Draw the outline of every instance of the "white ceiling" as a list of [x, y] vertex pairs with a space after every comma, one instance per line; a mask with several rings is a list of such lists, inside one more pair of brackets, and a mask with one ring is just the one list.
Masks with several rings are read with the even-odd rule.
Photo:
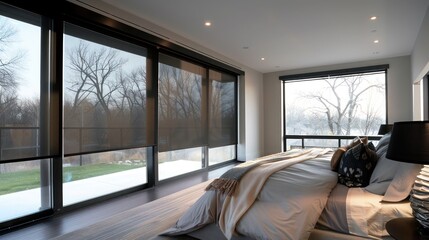
[[[181, 0], [104, 0], [102, 1], [154, 23], [219, 53], [244, 65], [263, 73], [277, 71], [383, 58], [410, 55], [427, 9], [429, 5], [429, 0]], [[213, 23], [209, 28], [204, 26], [206, 19]], [[377, 20], [370, 22], [370, 16], [377, 16]], [[378, 44], [373, 43], [377, 38]]]

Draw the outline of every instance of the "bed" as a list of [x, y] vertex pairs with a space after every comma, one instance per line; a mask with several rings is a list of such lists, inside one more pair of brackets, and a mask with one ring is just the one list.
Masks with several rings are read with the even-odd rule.
[[[203, 195], [167, 230], [160, 235], [166, 236], [175, 236], [186, 235], [199, 239], [314, 239], [389, 239], [384, 226], [388, 220], [399, 217], [411, 217], [412, 213], [408, 199], [415, 177], [422, 165], [396, 162], [385, 157], [390, 137], [389, 133], [381, 138], [376, 147], [369, 151], [368, 147], [373, 143], [363, 142], [361, 138], [344, 148], [334, 149], [313, 148], [309, 149], [296, 149], [266, 156], [238, 165], [210, 184]], [[357, 161], [363, 159], [364, 148], [373, 154], [371, 162], [367, 158], [365, 167], [370, 170], [357, 173], [360, 168], [354, 168]], [[354, 172], [355, 180], [345, 176], [345, 170]]]

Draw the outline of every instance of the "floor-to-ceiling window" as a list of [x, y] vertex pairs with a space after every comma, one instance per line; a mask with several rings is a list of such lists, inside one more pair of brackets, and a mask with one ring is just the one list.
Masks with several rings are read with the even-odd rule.
[[237, 77], [233, 75], [213, 70], [209, 70], [209, 130], [208, 134], [209, 158], [209, 165], [212, 165], [230, 160], [236, 158], [237, 130]]
[[388, 65], [381, 65], [352, 69], [348, 69], [313, 73], [283, 76], [279, 77], [283, 82], [284, 126], [284, 148], [289, 149], [297, 147], [336, 147], [344, 145], [355, 136], [368, 136], [377, 135], [380, 125], [387, 123], [386, 83]]
[[146, 125], [154, 113], [147, 110], [153, 108], [148, 105], [148, 95], [147, 52], [145, 48], [122, 41], [72, 24], [67, 23], [65, 27], [64, 44], [64, 68], [63, 72], [64, 98], [64, 146], [63, 173], [63, 203], [67, 205], [97, 197], [147, 183], [147, 161], [153, 157], [148, 155], [148, 146], [154, 145], [154, 131]]
[[206, 69], [200, 66], [178, 58], [164, 54], [160, 54], [159, 59], [159, 75], [158, 86], [159, 94], [158, 107], [159, 134], [158, 147], [159, 153], [158, 158], [159, 172], [158, 178], [160, 180], [203, 168], [204, 147], [207, 143], [207, 108], [206, 104], [207, 100], [207, 88]]
[[6, 221], [43, 211], [51, 208], [50, 191], [50, 166], [52, 154], [56, 150], [49, 145], [51, 140], [49, 136], [50, 128], [46, 123], [50, 120], [49, 101], [50, 92], [48, 80], [43, 69], [42, 62], [46, 59], [42, 52], [43, 39], [46, 40], [47, 26], [43, 26], [41, 16], [0, 4], [0, 137], [0, 222]]
[[158, 113], [159, 125], [159, 152], [158, 159], [160, 180], [231, 160], [236, 159], [237, 129], [237, 76], [232, 74], [194, 64], [179, 58], [165, 54], [160, 54], [159, 61], [159, 109]]

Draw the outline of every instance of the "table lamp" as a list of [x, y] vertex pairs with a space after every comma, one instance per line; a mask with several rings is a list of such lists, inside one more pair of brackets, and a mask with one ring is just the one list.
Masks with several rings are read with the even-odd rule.
[[429, 231], [429, 164], [429, 151], [429, 121], [410, 121], [408, 122], [395, 122], [392, 129], [390, 141], [386, 157], [392, 160], [403, 162], [420, 164], [424, 165], [416, 179], [413, 186], [410, 197], [410, 203], [414, 216], [419, 224], [421, 232], [427, 234]]
[[393, 124], [381, 124], [379, 128], [378, 135], [384, 135], [390, 132], [391, 132], [392, 128], [393, 128]]

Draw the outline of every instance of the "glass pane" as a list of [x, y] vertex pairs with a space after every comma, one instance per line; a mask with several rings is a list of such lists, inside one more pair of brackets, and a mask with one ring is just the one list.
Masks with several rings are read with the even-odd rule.
[[147, 74], [146, 65], [147, 67], [146, 49], [85, 29], [66, 23], [64, 41], [64, 150], [66, 155], [99, 151], [147, 146], [154, 143], [153, 131], [147, 128], [148, 120]]
[[337, 148], [338, 146], [338, 140], [336, 139], [305, 139], [304, 142], [305, 148]]
[[63, 163], [63, 201], [65, 206], [86, 200], [105, 195], [121, 190], [147, 183], [147, 160], [148, 162], [147, 148], [133, 149], [107, 152], [65, 157]]
[[160, 152], [158, 155], [159, 169], [159, 173], [158, 177], [160, 181], [161, 180], [176, 176], [193, 171], [197, 170], [202, 168], [203, 150], [203, 146], [194, 148], [179, 150]]
[[49, 186], [49, 176], [46, 172], [49, 168], [49, 160], [37, 160], [35, 161], [30, 161], [14, 163], [0, 164], [0, 222], [6, 221], [51, 208]]
[[227, 161], [236, 159], [236, 145], [231, 145], [227, 146], [213, 148], [209, 148], [209, 165], [212, 165], [220, 163]]
[[231, 75], [210, 70], [209, 75], [210, 80], [209, 89], [209, 147], [218, 147], [237, 143], [237, 130], [236, 93], [236, 77]]
[[286, 150], [297, 149], [301, 149], [302, 147], [302, 143], [301, 139], [287, 139], [286, 144]]
[[351, 75], [321, 79], [290, 82], [286, 82], [285, 89], [286, 119], [286, 134], [309, 135], [353, 135], [351, 136], [377, 135], [380, 124], [386, 123], [386, 103], [385, 72], [379, 72], [377, 73]]
[[203, 82], [206, 70], [201, 67], [179, 59], [165, 55], [160, 54], [159, 75], [159, 109], [158, 113], [159, 129], [159, 151], [161, 152], [202, 146], [206, 144], [206, 124], [207, 120], [202, 116], [207, 116], [204, 102], [207, 98], [203, 96]]
[[41, 39], [41, 27], [5, 17], [0, 15], [0, 126], [0, 160], [7, 160], [41, 156], [45, 154], [40, 148], [41, 141], [40, 122], [40, 89]]

